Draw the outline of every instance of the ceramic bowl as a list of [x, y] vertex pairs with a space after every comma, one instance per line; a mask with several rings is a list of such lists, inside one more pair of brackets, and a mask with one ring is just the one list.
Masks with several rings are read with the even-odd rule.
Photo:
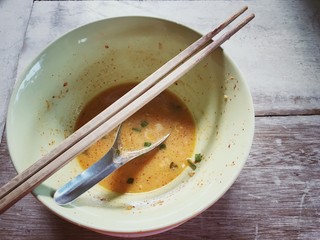
[[[204, 159], [198, 166], [193, 176], [186, 170], [176, 179], [162, 188], [147, 193], [116, 194], [108, 191], [97, 185], [67, 206], [58, 206], [53, 200], [52, 196], [55, 190], [60, 187], [80, 172], [81, 168], [75, 159], [69, 163], [35, 189], [33, 193], [35, 197], [57, 215], [77, 225], [108, 235], [133, 237], [150, 235], [162, 232], [177, 226], [194, 217], [214, 204], [233, 184], [244, 165], [252, 143], [254, 128], [254, 113], [251, 95], [244, 79], [236, 66], [220, 47], [168, 89], [184, 100], [195, 120], [197, 131], [196, 153], [202, 152]], [[140, 82], [167, 61], [200, 37], [200, 34], [184, 26], [161, 19], [142, 17], [122, 17], [99, 21], [78, 28], [64, 35], [42, 51], [21, 75], [14, 88], [7, 117], [7, 137], [10, 154], [14, 165], [19, 173], [51, 150], [72, 133], [76, 118], [84, 105], [96, 95], [105, 89], [124, 82]]]

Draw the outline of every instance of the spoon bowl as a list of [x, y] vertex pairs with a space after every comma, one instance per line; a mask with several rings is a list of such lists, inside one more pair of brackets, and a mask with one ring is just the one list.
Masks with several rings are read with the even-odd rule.
[[153, 150], [165, 141], [169, 137], [170, 133], [166, 135], [154, 143], [147, 147], [137, 150], [131, 151], [127, 151], [123, 152], [121, 149], [120, 135], [121, 133], [121, 124], [117, 129], [114, 142], [110, 150], [99, 160], [94, 164], [84, 171], [77, 176], [55, 192], [54, 197], [55, 202], [62, 206], [71, 202], [95, 185], [103, 179], [122, 166], [132, 160], [149, 152]]

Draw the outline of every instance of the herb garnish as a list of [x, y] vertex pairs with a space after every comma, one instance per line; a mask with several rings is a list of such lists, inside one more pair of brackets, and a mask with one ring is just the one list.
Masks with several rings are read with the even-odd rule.
[[141, 132], [141, 129], [134, 127], [133, 126], [132, 130], [137, 132]]
[[187, 159], [189, 165], [192, 169], [193, 170], [194, 170], [198, 167], [189, 159]]
[[150, 147], [152, 145], [151, 142], [144, 142], [144, 147]]
[[197, 153], [199, 154], [195, 154], [195, 163], [197, 163], [201, 162], [203, 156], [201, 155], [203, 154]]
[[196, 155], [195, 153], [194, 160], [193, 162], [191, 158], [187, 159], [189, 166], [193, 169], [191, 170], [195, 170], [197, 168], [196, 164], [202, 161], [203, 157], [204, 156], [200, 153], [197, 153]]
[[142, 129], [140, 129], [142, 128], [146, 128], [144, 127], [148, 126], [149, 122], [148, 124], [148, 121], [144, 120], [140, 122], [140, 126], [142, 127], [140, 128], [137, 128], [139, 127], [133, 127], [132, 130], [137, 132], [141, 132]]
[[161, 143], [159, 146], [160, 151], [161, 150], [166, 149], [166, 144], [165, 143]]
[[142, 122], [141, 120], [140, 126], [143, 128], [147, 126], [148, 126], [149, 123], [145, 120], [143, 120]]

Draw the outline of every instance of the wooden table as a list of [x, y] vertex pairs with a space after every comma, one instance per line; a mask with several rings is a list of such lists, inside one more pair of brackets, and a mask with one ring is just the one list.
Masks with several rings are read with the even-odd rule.
[[[4, 131], [4, 124], [7, 106], [13, 84], [16, 78], [25, 67], [47, 44], [66, 32], [83, 24], [100, 19], [128, 15], [140, 15], [164, 18], [184, 24], [202, 33], [207, 31], [244, 5], [248, 5], [251, 10], [256, 13], [256, 19], [223, 47], [239, 66], [247, 80], [253, 97], [256, 114], [256, 122], [255, 135], [251, 152], [246, 165], [232, 188], [215, 204], [205, 212], [179, 227], [148, 239], [320, 239], [320, 1], [281, 1], [275, 0], [253, 1], [92, 1], [85, 2], [63, 1], [1, 0], [0, 5], [0, 131], [1, 138], [0, 155], [0, 184], [2, 185], [16, 174], [8, 153]], [[71, 224], [52, 214], [30, 194], [0, 216], [0, 239], [112, 239]]]

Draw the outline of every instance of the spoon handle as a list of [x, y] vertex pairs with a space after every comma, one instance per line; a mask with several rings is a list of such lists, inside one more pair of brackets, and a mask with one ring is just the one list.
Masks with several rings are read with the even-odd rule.
[[167, 139], [170, 133], [166, 135], [150, 146], [136, 151], [122, 153], [117, 151], [120, 144], [118, 136], [120, 131], [120, 126], [117, 133], [116, 139], [111, 149], [98, 161], [66, 184], [55, 192], [54, 197], [54, 201], [60, 205], [64, 205], [69, 203], [78, 197], [93, 186], [109, 175], [114, 171], [123, 165], [135, 158], [149, 152], [157, 147]]
[[113, 162], [113, 151], [108, 151], [102, 158], [90, 167], [77, 176], [55, 192], [54, 197], [55, 202], [60, 205], [64, 205], [71, 202], [93, 186], [99, 182], [118, 168], [121, 166]]

